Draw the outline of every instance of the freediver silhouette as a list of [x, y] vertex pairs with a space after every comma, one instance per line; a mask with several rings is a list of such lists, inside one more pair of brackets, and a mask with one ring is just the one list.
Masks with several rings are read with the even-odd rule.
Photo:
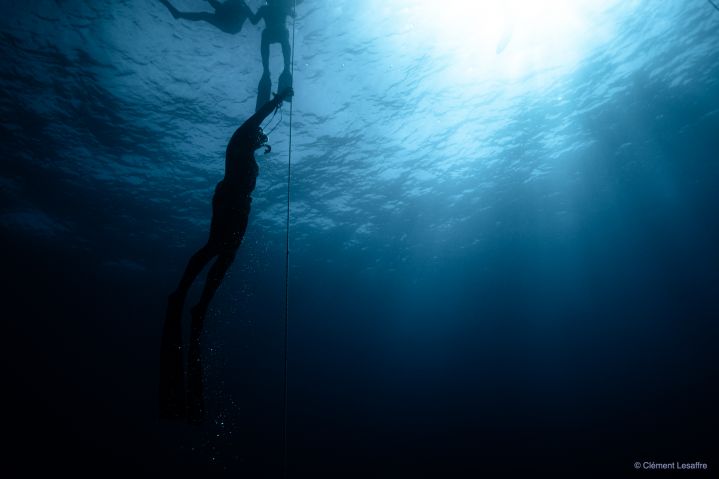
[[[212, 216], [208, 241], [190, 259], [176, 290], [168, 298], [161, 353], [160, 410], [162, 417], [178, 419], [186, 416], [192, 422], [201, 421], [204, 415], [200, 345], [200, 338], [205, 317], [209, 304], [233, 261], [247, 228], [253, 192], [259, 170], [254, 154], [255, 150], [265, 148], [266, 153], [271, 150], [267, 137], [260, 126], [267, 116], [281, 106], [283, 102], [294, 94], [293, 88], [288, 87], [266, 103], [237, 129], [232, 136], [226, 148], [224, 177], [216, 186], [212, 201]], [[201, 271], [213, 258], [217, 258], [209, 270], [199, 302], [191, 309], [190, 345], [188, 352], [187, 396], [184, 389], [182, 359], [181, 319], [184, 305], [189, 289]]]
[[289, 31], [286, 25], [287, 17], [295, 18], [296, 14], [290, 0], [267, 0], [265, 5], [259, 8], [257, 12], [249, 16], [250, 22], [255, 26], [260, 20], [264, 20], [265, 27], [262, 32], [261, 43], [261, 56], [263, 68], [263, 74], [259, 83], [256, 109], [259, 110], [269, 98], [272, 87], [269, 66], [269, 48], [271, 44], [279, 43], [282, 49], [284, 68], [278, 80], [278, 90], [281, 91], [292, 86], [292, 77], [290, 65], [292, 57]]
[[227, 0], [223, 3], [217, 0], [207, 0], [210, 5], [214, 8], [215, 13], [205, 12], [182, 12], [178, 10], [167, 0], [159, 0], [170, 12], [175, 19], [183, 19], [191, 21], [204, 21], [229, 34], [235, 34], [240, 32], [246, 19], [248, 19], [252, 13], [244, 0]]

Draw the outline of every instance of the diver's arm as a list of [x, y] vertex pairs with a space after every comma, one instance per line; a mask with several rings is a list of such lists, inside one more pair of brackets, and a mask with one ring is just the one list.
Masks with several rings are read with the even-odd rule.
[[258, 9], [258, 10], [254, 15], [248, 7], [250, 14], [248, 18], [253, 25], [255, 25], [265, 16], [265, 12], [267, 7], [263, 6]]

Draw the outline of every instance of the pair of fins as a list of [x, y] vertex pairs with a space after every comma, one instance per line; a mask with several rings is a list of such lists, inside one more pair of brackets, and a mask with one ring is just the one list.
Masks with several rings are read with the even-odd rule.
[[[270, 100], [272, 85], [269, 74], [265, 73], [260, 80], [258, 87], [258, 93], [256, 107], [256, 112], [266, 103]], [[278, 82], [278, 92], [281, 92], [285, 89], [293, 85], [293, 80], [292, 75], [289, 71], [285, 69], [280, 76]], [[291, 102], [291, 97], [290, 97], [284, 101]]]
[[169, 421], [187, 421], [194, 424], [200, 424], [206, 417], [206, 412], [204, 404], [203, 375], [199, 338], [191, 334], [187, 360], [188, 364], [187, 374], [185, 374], [181, 324], [183, 300], [173, 293], [168, 299], [168, 303], [162, 338], [160, 360], [159, 403], [160, 418]]

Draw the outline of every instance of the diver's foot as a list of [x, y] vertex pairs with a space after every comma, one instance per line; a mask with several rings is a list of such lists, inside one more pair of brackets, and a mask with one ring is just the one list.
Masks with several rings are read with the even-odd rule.
[[168, 0], [160, 0], [161, 3], [169, 10], [173, 17], [173, 18], [178, 19], [179, 17], [179, 12], [174, 6], [170, 4]]

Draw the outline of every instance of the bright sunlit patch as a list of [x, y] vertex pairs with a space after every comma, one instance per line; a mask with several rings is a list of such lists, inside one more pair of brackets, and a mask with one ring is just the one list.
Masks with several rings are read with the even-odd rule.
[[612, 14], [619, 4], [635, 3], [625, 0], [393, 0], [384, 3], [391, 5], [388, 12], [397, 16], [396, 24], [406, 25], [413, 38], [411, 42], [405, 42], [404, 47], [412, 45], [430, 52], [434, 56], [450, 60], [452, 74], [470, 74], [476, 72], [486, 76], [490, 69], [498, 77], [521, 77], [538, 71], [573, 66], [592, 47], [610, 38], [613, 32]]

